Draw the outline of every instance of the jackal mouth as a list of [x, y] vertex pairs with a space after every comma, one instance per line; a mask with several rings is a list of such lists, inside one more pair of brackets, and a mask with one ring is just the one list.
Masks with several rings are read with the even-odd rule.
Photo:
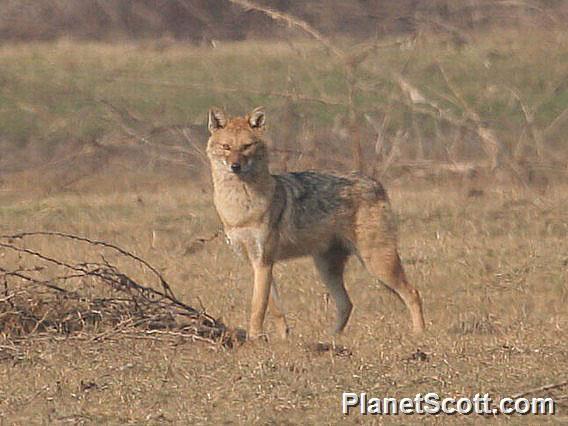
[[224, 166], [225, 166], [227, 171], [238, 176], [242, 176], [247, 174], [247, 173], [251, 171], [252, 167], [252, 161], [250, 160], [246, 162], [235, 162], [231, 163], [225, 160], [224, 162], [223, 160]]

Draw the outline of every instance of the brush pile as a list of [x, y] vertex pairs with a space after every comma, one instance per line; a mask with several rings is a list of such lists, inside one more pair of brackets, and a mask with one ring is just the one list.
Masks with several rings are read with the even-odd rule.
[[160, 272], [145, 260], [113, 244], [59, 232], [29, 232], [13, 235], [0, 236], [0, 333], [4, 339], [12, 342], [38, 335], [67, 336], [82, 336], [96, 341], [109, 336], [143, 334], [155, 337], [165, 336], [202, 341], [217, 345], [232, 346], [234, 337], [223, 323], [205, 313], [204, 309], [196, 309], [179, 300]]

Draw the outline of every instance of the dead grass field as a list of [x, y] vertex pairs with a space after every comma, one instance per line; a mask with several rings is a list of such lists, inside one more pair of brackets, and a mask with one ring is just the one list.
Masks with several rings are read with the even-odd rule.
[[[357, 66], [353, 88], [342, 64], [313, 40], [222, 42], [214, 49], [163, 40], [109, 44], [66, 40], [0, 45], [0, 236], [25, 231], [61, 231], [114, 243], [146, 259], [165, 276], [179, 298], [236, 328], [247, 324], [252, 275], [247, 262], [235, 256], [219, 237], [202, 244], [220, 228], [204, 176], [205, 110], [215, 104], [238, 114], [262, 103], [269, 112], [270, 137], [275, 146], [273, 169], [351, 168], [350, 109], [361, 119], [363, 152], [369, 170], [383, 176], [400, 221], [401, 254], [409, 277], [423, 294], [428, 331], [420, 337], [408, 335], [408, 316], [395, 296], [373, 280], [354, 259], [349, 265], [346, 280], [355, 308], [345, 334], [333, 342], [326, 332], [334, 313], [309, 259], [277, 265], [275, 272], [292, 329], [290, 340], [249, 343], [230, 349], [170, 334], [112, 333], [97, 339], [87, 333], [67, 335], [37, 332], [16, 341], [0, 328], [0, 332], [0, 424], [206, 424], [299, 424], [448, 422], [449, 416], [372, 418], [340, 415], [342, 391], [366, 392], [375, 396], [412, 397], [417, 393], [436, 392], [441, 396], [509, 396], [568, 379], [568, 187], [566, 181], [568, 114], [568, 39], [563, 28], [528, 28], [473, 32], [466, 45], [454, 45], [447, 35], [423, 33], [415, 40], [386, 39]], [[496, 420], [513, 423], [560, 423], [568, 421], [568, 388], [527, 394], [558, 399], [557, 414], [549, 418], [501, 417]], [[518, 166], [518, 176], [505, 166], [505, 178], [489, 177], [489, 156], [480, 136], [489, 134], [502, 144], [502, 156]], [[44, 239], [36, 249], [79, 260], [92, 254], [62, 241]], [[26, 261], [0, 248], [0, 267], [30, 267]], [[441, 163], [466, 170], [449, 179], [435, 174]], [[346, 351], [316, 351], [317, 342], [335, 343]], [[476, 424], [489, 419], [453, 416], [451, 421]], [[350, 40], [337, 41], [348, 52]]]
[[[566, 379], [568, 372], [568, 214], [567, 188], [551, 186], [537, 202], [535, 195], [512, 187], [487, 185], [482, 193], [469, 192], [467, 185], [395, 185], [387, 185], [400, 220], [401, 252], [409, 277], [423, 293], [428, 330], [422, 337], [408, 336], [408, 315], [393, 294], [372, 281], [355, 260], [350, 263], [346, 282], [355, 306], [350, 325], [336, 343], [347, 347], [351, 354], [314, 351], [314, 342], [331, 342], [325, 331], [334, 313], [326, 304], [324, 287], [317, 281], [310, 261], [302, 260], [279, 265], [275, 273], [293, 330], [290, 340], [249, 343], [231, 350], [173, 337], [111, 335], [96, 342], [84, 337], [35, 334], [14, 346], [7, 340], [0, 341], [0, 416], [2, 424], [89, 423], [126, 424], [189, 423], [236, 424], [332, 424], [347, 420], [352, 422], [401, 423], [420, 421], [445, 425], [448, 416], [382, 418], [342, 417], [339, 411], [342, 391], [367, 392], [376, 396], [404, 397], [433, 391], [445, 396], [468, 396], [477, 393], [507, 396]], [[183, 186], [159, 186], [150, 190], [70, 193], [44, 196], [2, 193], [0, 204], [0, 234], [42, 229], [70, 232], [117, 243], [148, 260], [165, 275], [180, 298], [193, 306], [205, 305], [208, 313], [234, 327], [246, 325], [252, 277], [247, 263], [235, 256], [220, 238], [202, 245], [191, 244], [198, 238], [212, 235], [219, 227], [207, 187], [190, 184]], [[500, 417], [499, 421], [548, 423], [566, 422], [568, 414], [566, 388], [530, 396], [553, 395], [559, 399], [555, 418]], [[479, 417], [452, 417], [452, 422], [479, 423]], [[68, 247], [43, 247], [65, 253]]]

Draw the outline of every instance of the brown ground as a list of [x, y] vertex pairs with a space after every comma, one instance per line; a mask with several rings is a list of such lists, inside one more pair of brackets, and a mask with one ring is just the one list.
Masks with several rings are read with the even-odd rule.
[[[311, 424], [344, 422], [339, 410], [342, 391], [367, 392], [376, 396], [410, 397], [419, 392], [436, 392], [443, 396], [488, 393], [495, 397], [508, 396], [568, 378], [568, 273], [568, 196], [565, 187], [550, 188], [542, 195], [516, 189], [488, 187], [483, 193], [431, 185], [423, 188], [389, 185], [391, 197], [400, 219], [402, 256], [410, 278], [423, 293], [428, 326], [427, 334], [419, 337], [408, 336], [408, 316], [394, 295], [373, 282], [356, 261], [351, 261], [346, 282], [356, 308], [345, 334], [336, 341], [352, 353], [317, 352], [312, 347], [317, 342], [331, 342], [325, 331], [334, 314], [308, 260], [300, 260], [276, 267], [276, 274], [292, 328], [291, 340], [250, 343], [231, 350], [199, 342], [143, 335], [126, 337], [118, 334], [94, 343], [84, 336], [55, 339], [53, 334], [37, 335], [12, 347], [8, 340], [0, 341], [3, 356], [0, 362], [0, 417], [7, 423], [214, 423]], [[42, 196], [2, 193], [0, 233], [44, 229], [66, 231], [114, 242], [144, 257], [163, 272], [180, 298], [195, 306], [204, 305], [209, 313], [232, 326], [245, 326], [251, 288], [249, 266], [218, 239], [200, 246], [191, 241], [214, 234], [218, 224], [207, 189], [162, 186], [159, 190]], [[380, 418], [367, 419], [351, 414], [350, 421], [447, 423], [448, 416]], [[558, 398], [558, 414], [548, 421], [568, 421], [567, 387], [547, 392], [536, 392], [529, 396], [553, 395]], [[542, 422], [546, 419], [516, 418], [512, 422]], [[452, 417], [452, 421], [479, 422], [473, 417]]]

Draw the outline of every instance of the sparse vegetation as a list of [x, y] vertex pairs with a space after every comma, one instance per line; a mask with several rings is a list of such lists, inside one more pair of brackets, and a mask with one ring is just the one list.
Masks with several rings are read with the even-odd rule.
[[[234, 349], [169, 334], [134, 332], [102, 333], [55, 333], [52, 328], [30, 326], [19, 338], [1, 323], [16, 311], [10, 285], [0, 284], [0, 418], [9, 423], [272, 423], [331, 424], [346, 420], [340, 413], [341, 391], [368, 392], [381, 396], [411, 397], [420, 392], [436, 392], [443, 396], [470, 396], [474, 394], [554, 396], [558, 403], [555, 419], [539, 417], [538, 421], [564, 421], [568, 415], [566, 386], [544, 387], [565, 381], [568, 370], [568, 213], [568, 79], [568, 38], [563, 23], [567, 8], [562, 1], [495, 2], [491, 0], [411, 2], [353, 2], [353, 18], [341, 32], [352, 3], [339, 1], [327, 9], [313, 6], [316, 2], [262, 1], [313, 24], [346, 55], [339, 58], [315, 38], [276, 23], [262, 11], [248, 12], [236, 5], [215, 16], [202, 1], [171, 2], [161, 16], [150, 2], [94, 2], [86, 15], [80, 4], [58, 1], [0, 2], [6, 9], [0, 21], [0, 236], [40, 230], [66, 232], [113, 243], [149, 260], [168, 281], [179, 299], [231, 327], [245, 327], [251, 293], [249, 264], [235, 256], [218, 236], [219, 223], [212, 205], [208, 171], [204, 156], [206, 110], [214, 104], [239, 115], [261, 104], [267, 109], [273, 169], [349, 169], [361, 165], [365, 172], [384, 181], [400, 223], [401, 256], [410, 280], [422, 292], [428, 329], [424, 336], [408, 337], [405, 309], [354, 260], [348, 266], [346, 281], [356, 307], [345, 334], [333, 342], [325, 332], [334, 312], [309, 260], [292, 261], [274, 268], [292, 330], [291, 340], [247, 343]], [[60, 239], [35, 242], [34, 249], [79, 261], [93, 258], [93, 252]], [[0, 267], [10, 270], [33, 267], [27, 258], [0, 247]], [[66, 314], [64, 303], [51, 310], [20, 292], [19, 304], [49, 315]], [[191, 31], [180, 22], [170, 30], [168, 20], [205, 11]], [[377, 422], [408, 423], [414, 417], [375, 418]], [[212, 29], [211, 22], [237, 22], [240, 26]], [[432, 416], [418, 420], [444, 424], [448, 417]], [[34, 26], [48, 8], [53, 14]]]
[[[338, 422], [341, 390], [370, 391], [380, 395], [407, 396], [432, 390], [444, 395], [469, 395], [481, 391], [504, 396], [558, 381], [566, 370], [567, 289], [567, 200], [565, 187], [556, 187], [544, 197], [545, 206], [535, 206], [525, 192], [487, 188], [481, 196], [468, 198], [467, 191], [427, 185], [421, 188], [391, 186], [390, 192], [399, 215], [403, 261], [410, 277], [422, 292], [429, 329], [423, 337], [407, 337], [406, 313], [391, 293], [373, 281], [356, 261], [349, 263], [347, 281], [356, 307], [346, 335], [336, 341], [351, 352], [317, 352], [312, 347], [317, 341], [330, 342], [325, 331], [334, 313], [308, 259], [277, 266], [276, 275], [292, 328], [291, 341], [248, 344], [229, 351], [177, 338], [112, 334], [100, 341], [71, 336], [54, 339], [52, 335], [35, 334], [13, 346], [9, 340], [1, 342], [0, 380], [0, 414], [10, 421], [50, 419], [117, 423], [167, 420], [175, 422], [246, 422], [286, 418], [293, 423]], [[58, 195], [38, 201], [31, 199], [3, 203], [1, 234], [20, 229], [56, 229], [112, 241], [150, 260], [163, 273], [180, 299], [193, 306], [205, 306], [209, 314], [232, 326], [246, 326], [250, 289], [250, 268], [219, 239], [187, 249], [196, 239], [210, 237], [218, 228], [208, 194], [198, 195], [195, 186], [161, 188], [160, 193], [139, 191], [133, 193]], [[66, 244], [46, 240], [36, 248], [72, 258], [90, 258]], [[566, 416], [566, 400], [559, 400], [559, 417]], [[419, 348], [427, 357], [413, 356]], [[563, 396], [562, 389], [548, 393]]]

